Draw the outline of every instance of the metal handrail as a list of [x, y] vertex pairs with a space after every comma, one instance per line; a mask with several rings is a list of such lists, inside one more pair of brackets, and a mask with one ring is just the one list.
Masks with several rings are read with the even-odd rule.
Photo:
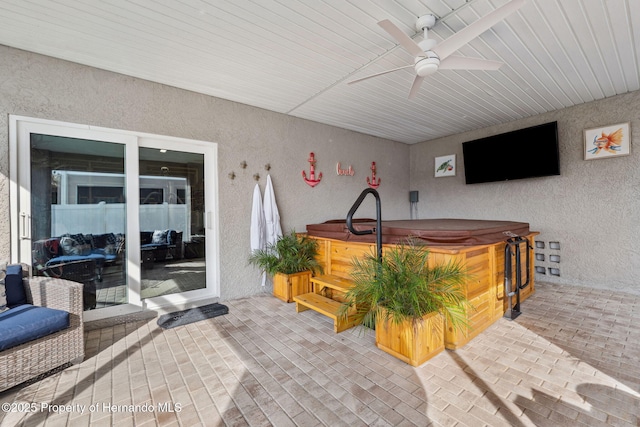
[[[529, 286], [530, 282], [530, 249], [532, 249], [527, 238], [520, 236], [514, 236], [506, 240], [505, 247], [505, 257], [504, 276], [505, 296], [509, 301], [509, 307], [505, 314], [506, 317], [512, 320], [521, 314], [520, 307], [520, 290]], [[526, 281], [522, 284], [522, 274], [521, 245], [525, 243], [526, 257]], [[515, 288], [512, 283], [513, 274], [512, 267], [512, 258], [515, 254], [515, 265], [516, 269], [515, 276]], [[512, 299], [515, 295], [516, 299], [516, 304], [514, 305]]]
[[[377, 256], [379, 260], [382, 260], [382, 238], [381, 215], [381, 205], [379, 193], [375, 189], [367, 188], [362, 192], [349, 211], [346, 220], [347, 227], [350, 232], [356, 235], [366, 235], [376, 233]], [[357, 230], [354, 228], [352, 223], [353, 215], [359, 207], [364, 199], [368, 194], [372, 194], [376, 200], [376, 227], [368, 230]]]

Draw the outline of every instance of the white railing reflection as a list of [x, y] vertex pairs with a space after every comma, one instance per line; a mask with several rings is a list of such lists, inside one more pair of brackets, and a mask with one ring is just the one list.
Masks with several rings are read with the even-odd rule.
[[[126, 204], [109, 204], [103, 202], [93, 205], [51, 205], [52, 222], [51, 236], [60, 236], [66, 233], [74, 234], [79, 233], [89, 234], [126, 233]], [[155, 205], [140, 205], [140, 231], [151, 231], [161, 229], [171, 229], [179, 231], [185, 231], [185, 235], [190, 236], [190, 220], [187, 205], [162, 203]]]

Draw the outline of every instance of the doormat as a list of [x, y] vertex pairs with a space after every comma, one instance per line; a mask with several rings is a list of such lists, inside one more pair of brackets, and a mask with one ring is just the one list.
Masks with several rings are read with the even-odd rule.
[[214, 303], [208, 305], [171, 313], [159, 316], [157, 323], [159, 326], [165, 329], [169, 329], [180, 326], [226, 314], [228, 313], [228, 307], [218, 303]]

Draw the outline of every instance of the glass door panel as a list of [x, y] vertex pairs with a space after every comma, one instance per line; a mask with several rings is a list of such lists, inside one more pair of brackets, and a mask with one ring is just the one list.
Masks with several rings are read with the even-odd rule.
[[84, 287], [83, 302], [85, 311], [126, 304], [129, 300], [127, 281], [126, 226], [125, 145], [116, 143], [43, 134], [30, 133], [30, 162], [31, 246], [33, 274], [61, 278], [83, 283]]
[[12, 262], [30, 263], [34, 275], [60, 277], [82, 283], [84, 291], [85, 322], [150, 309], [172, 306], [183, 306], [219, 297], [219, 285], [217, 187], [217, 145], [211, 142], [188, 140], [14, 116], [10, 116], [9, 133], [10, 150], [11, 244]]
[[139, 199], [141, 298], [148, 299], [175, 294], [182, 294], [206, 288], [205, 237], [204, 211], [205, 207], [204, 154], [156, 148], [141, 147], [139, 151], [139, 181], [140, 195]]

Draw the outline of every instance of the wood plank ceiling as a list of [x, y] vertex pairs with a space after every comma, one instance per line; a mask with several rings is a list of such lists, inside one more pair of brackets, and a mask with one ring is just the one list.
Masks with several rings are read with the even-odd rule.
[[525, 6], [458, 51], [457, 55], [497, 60], [505, 63], [498, 71], [459, 71], [441, 70], [426, 79], [416, 98], [406, 99], [415, 73], [409, 68], [352, 85], [348, 81], [414, 61], [376, 22], [388, 18], [417, 41], [421, 35], [415, 28], [416, 17], [430, 13], [440, 18], [429, 35], [440, 42], [508, 1], [504, 0], [77, 0], [0, 0], [0, 44], [27, 50], [332, 125], [410, 144], [526, 117], [640, 89], [640, 0], [527, 0]]

